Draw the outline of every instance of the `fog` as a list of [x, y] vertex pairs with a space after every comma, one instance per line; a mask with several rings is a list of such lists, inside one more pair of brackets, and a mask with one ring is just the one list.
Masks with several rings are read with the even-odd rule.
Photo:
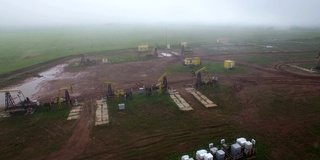
[[0, 0], [0, 26], [34, 26], [57, 25], [102, 24], [124, 23], [143, 24], [158, 24], [162, 23], [177, 24], [199, 24], [222, 25], [244, 25], [267, 26], [312, 26], [310, 27], [320, 26], [320, 15], [318, 9], [320, 5], [320, 0], [173, 0], [102, 0]]

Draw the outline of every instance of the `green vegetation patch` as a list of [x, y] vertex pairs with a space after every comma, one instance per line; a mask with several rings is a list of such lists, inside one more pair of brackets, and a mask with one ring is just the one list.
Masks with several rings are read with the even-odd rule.
[[234, 93], [232, 93], [232, 89], [228, 86], [221, 84], [220, 83], [219, 87], [213, 87], [201, 86], [199, 89], [201, 93], [205, 95], [216, 104], [219, 106], [216, 108], [215, 109], [219, 110], [223, 115], [228, 116], [236, 115], [240, 113], [242, 109], [240, 104], [237, 99], [234, 98]]
[[207, 71], [207, 72], [211, 73], [220, 74], [234, 74], [245, 73], [247, 72], [245, 68], [239, 66], [235, 66], [235, 68], [233, 69], [228, 69], [224, 68], [223, 63], [224, 62], [202, 62], [202, 63], [200, 66], [190, 67], [185, 66], [181, 64], [176, 64], [169, 67], [168, 68], [169, 71], [176, 72], [190, 72], [196, 71], [202, 68], [202, 67], [206, 67]]
[[109, 59], [109, 63], [119, 63], [128, 62], [143, 61], [148, 60], [156, 58], [152, 56], [123, 56], [121, 57], [111, 58]]
[[[280, 140], [285, 145], [281, 148], [288, 150], [289, 159], [293, 159], [297, 157], [307, 157], [304, 159], [319, 159], [320, 155], [318, 144], [319, 144], [319, 140], [314, 137], [319, 137], [319, 131], [317, 119], [313, 120], [312, 118], [306, 118], [306, 116], [310, 114], [315, 115], [320, 113], [320, 104], [315, 95], [303, 96], [303, 93], [296, 95], [287, 93], [292, 93], [296, 90], [291, 87], [280, 87], [278, 86], [268, 90], [259, 89], [259, 94], [254, 95], [264, 95], [262, 96], [254, 96], [252, 97], [256, 103], [254, 109], [258, 112], [254, 113], [262, 120], [261, 124], [267, 123], [271, 121], [273, 123], [287, 123], [292, 124], [287, 127], [285, 126], [278, 126], [279, 129], [273, 131], [274, 138], [268, 138], [270, 142], [275, 141], [279, 142]], [[304, 156], [296, 152], [297, 150], [301, 150], [302, 147], [304, 151]], [[303, 142], [299, 139], [302, 137], [306, 137]], [[261, 127], [267, 130], [268, 130], [268, 127]]]
[[[269, 153], [267, 145], [252, 133], [251, 133], [229, 117], [240, 113], [240, 106], [237, 99], [234, 98], [231, 89], [227, 86], [221, 84], [219, 88], [200, 88], [201, 92], [218, 104], [219, 108], [194, 108], [194, 111], [184, 112], [179, 110], [168, 94], [149, 96], [142, 94], [134, 94], [133, 99], [129, 101], [119, 100], [108, 101], [110, 125], [104, 126], [100, 126], [94, 127], [91, 135], [93, 138], [92, 144], [86, 152], [78, 158], [93, 158], [97, 155], [108, 155], [112, 153], [113, 157], [120, 157], [124, 159], [179, 159], [181, 155], [188, 154], [193, 157], [197, 149], [207, 148], [208, 143], [212, 142], [218, 145], [221, 138], [226, 139], [228, 143], [233, 143], [235, 139], [241, 136], [258, 139], [259, 143], [258, 147], [259, 159], [268, 159]], [[118, 103], [124, 103], [126, 107], [122, 112], [118, 110]], [[116, 147], [118, 152], [113, 152]], [[127, 154], [122, 154], [124, 152]]]
[[59, 109], [54, 109], [47, 111], [39, 109], [35, 111], [32, 115], [21, 116], [17, 116], [6, 118], [0, 119], [0, 125], [1, 131], [0, 142], [1, 146], [0, 155], [0, 159], [30, 159], [44, 155], [52, 152], [58, 149], [66, 142], [68, 137], [70, 136], [73, 122], [67, 121], [67, 117], [70, 110], [69, 108], [63, 108]]
[[266, 56], [260, 55], [262, 56], [245, 57], [240, 58], [241, 61], [244, 61], [249, 63], [262, 65], [266, 66], [264, 65], [269, 65], [273, 63], [274, 61], [275, 63], [276, 58], [270, 57], [271, 56]]
[[316, 53], [291, 53], [279, 54], [271, 55], [274, 53], [269, 53], [267, 54], [255, 55], [251, 55], [248, 57], [239, 57], [238, 59], [245, 62], [260, 65], [265, 66], [269, 66], [275, 63], [284, 61], [297, 60], [315, 60]]
[[[120, 120], [122, 125], [126, 125], [130, 128], [135, 127], [141, 127], [145, 125], [149, 126], [150, 125], [154, 125], [156, 122], [158, 126], [160, 125], [166, 127], [167, 124], [162, 123], [166, 121], [160, 121], [173, 116], [176, 114], [180, 114], [180, 111], [173, 101], [171, 99], [168, 94], [155, 95], [151, 96], [147, 96], [144, 94], [134, 94], [133, 100], [127, 101], [120, 100], [116, 101], [112, 101], [108, 102], [109, 111], [110, 117], [116, 116], [115, 119], [122, 113], [131, 115], [126, 118], [133, 118], [131, 119], [127, 119], [124, 121]], [[118, 103], [125, 103], [126, 108], [123, 112], [119, 112], [118, 107]], [[118, 119], [116, 123], [119, 123]], [[112, 117], [111, 122], [112, 122]]]
[[296, 66], [298, 66], [303, 68], [310, 69], [315, 68], [317, 66], [318, 62], [309, 62], [307, 63], [301, 63]]
[[[93, 128], [92, 136], [94, 137], [91, 148], [97, 145], [102, 147], [98, 149], [90, 149], [80, 157], [85, 158], [98, 153], [107, 153], [115, 148], [119, 148], [115, 156], [130, 159], [168, 159], [171, 155], [175, 155], [189, 151], [202, 144], [205, 144], [214, 140], [218, 140], [222, 137], [227, 137], [233, 133], [234, 127], [231, 122], [225, 121], [216, 117], [206, 116], [200, 116], [192, 111], [188, 112], [180, 111], [168, 94], [148, 96], [144, 94], [134, 94], [133, 99], [134, 100], [128, 101], [121, 100], [108, 102], [110, 124], [106, 126], [99, 126]], [[126, 109], [122, 111], [118, 110], [118, 103], [125, 103]], [[122, 154], [121, 150], [125, 151], [127, 154]], [[209, 110], [209, 112], [215, 112], [215, 110]]]

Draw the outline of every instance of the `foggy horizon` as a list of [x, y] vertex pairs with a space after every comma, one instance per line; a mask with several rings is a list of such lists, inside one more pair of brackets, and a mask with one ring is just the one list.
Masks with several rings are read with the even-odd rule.
[[264, 1], [244, 0], [240, 1], [228, 0], [191, 0], [187, 1], [179, 0], [173, 2], [168, 0], [156, 1], [141, 0], [131, 1], [127, 0], [107, 1], [99, 0], [95, 1], [83, 0], [71, 0], [67, 1], [59, 0], [52, 1], [48, 0], [0, 0], [0, 27], [44, 26], [65, 26], [88, 25], [121, 24], [144, 24], [148, 25], [163, 24], [178, 24], [182, 25], [186, 24], [201, 25], [236, 26], [255, 26], [278, 27], [288, 27], [292, 26], [307, 27], [320, 27], [319, 15], [316, 8], [320, 5], [320, 1], [316, 0], [298, 1], [300, 0], [284, 0], [280, 1], [272, 0]]

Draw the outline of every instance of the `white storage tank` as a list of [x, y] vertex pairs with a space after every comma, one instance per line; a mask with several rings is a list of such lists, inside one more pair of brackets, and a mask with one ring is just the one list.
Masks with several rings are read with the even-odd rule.
[[216, 153], [216, 159], [219, 160], [224, 160], [225, 156], [225, 152], [222, 150], [218, 150]]
[[214, 156], [218, 150], [218, 148], [216, 147], [212, 147], [214, 148], [210, 148], [210, 151]]
[[240, 147], [244, 147], [246, 142], [248, 141], [244, 138], [239, 138], [235, 141], [240, 145], [242, 146]]
[[250, 141], [247, 141], [245, 144], [245, 150], [251, 150], [253, 145]]
[[241, 154], [241, 147], [238, 143], [234, 143], [236, 144], [231, 145], [231, 155], [234, 156]]
[[213, 155], [210, 153], [208, 153], [204, 155], [204, 160], [213, 160]]
[[203, 149], [199, 150], [196, 152], [196, 159], [198, 160], [202, 160], [203, 159], [205, 154], [207, 154], [207, 150]]
[[189, 155], [183, 155], [181, 158], [181, 160], [189, 160]]

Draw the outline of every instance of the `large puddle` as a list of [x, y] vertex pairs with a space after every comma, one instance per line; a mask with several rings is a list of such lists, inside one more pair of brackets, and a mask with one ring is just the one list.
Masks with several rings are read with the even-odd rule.
[[[53, 80], [59, 77], [59, 74], [63, 72], [63, 70], [66, 65], [67, 64], [62, 64], [54, 67], [39, 74], [42, 77], [38, 77], [30, 78], [26, 80], [21, 84], [14, 86], [8, 87], [2, 90], [21, 90], [26, 98], [27, 97], [28, 97], [33, 100], [33, 96], [41, 89], [41, 84], [51, 80]], [[0, 93], [0, 106], [2, 109], [5, 105], [5, 93]], [[17, 103], [19, 100], [18, 96], [17, 98], [17, 93], [13, 93], [11, 94]]]

